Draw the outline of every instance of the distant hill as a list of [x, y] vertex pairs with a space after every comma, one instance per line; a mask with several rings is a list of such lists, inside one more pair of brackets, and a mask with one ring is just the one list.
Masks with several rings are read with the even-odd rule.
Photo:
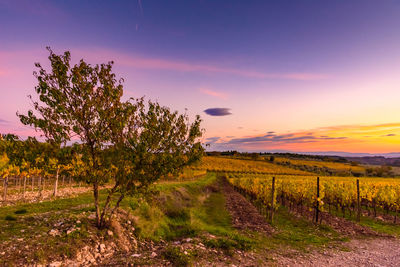
[[368, 156], [366, 157], [344, 157], [349, 161], [354, 161], [362, 164], [373, 165], [385, 165], [396, 166], [400, 166], [400, 157], [392, 158], [386, 158], [382, 156]]

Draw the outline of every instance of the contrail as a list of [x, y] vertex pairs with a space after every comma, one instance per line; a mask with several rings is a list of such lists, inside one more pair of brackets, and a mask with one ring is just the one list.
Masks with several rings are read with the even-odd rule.
[[138, 0], [138, 5], [140, 9], [140, 10], [143, 17], [143, 13], [142, 2], [141, 0]]

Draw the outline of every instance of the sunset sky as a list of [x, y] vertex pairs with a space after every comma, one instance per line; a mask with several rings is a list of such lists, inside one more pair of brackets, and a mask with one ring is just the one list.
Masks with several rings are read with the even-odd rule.
[[16, 133], [24, 137], [35, 133], [32, 129], [22, 126], [14, 113], [25, 112], [31, 107], [27, 95], [34, 94], [35, 79], [32, 74], [35, 62], [48, 63], [46, 46], [50, 46], [57, 54], [70, 49], [74, 63], [82, 58], [93, 64], [114, 60], [116, 73], [125, 79], [125, 97], [145, 97], [182, 112], [187, 108], [190, 116], [201, 115], [205, 132], [204, 142], [210, 144], [210, 150], [271, 151], [285, 150], [298, 152], [339, 151], [362, 153], [377, 153], [400, 152], [400, 1], [391, 0], [273, 1], [257, 1], [175, 0], [89, 1], [0, 0], [0, 133]]

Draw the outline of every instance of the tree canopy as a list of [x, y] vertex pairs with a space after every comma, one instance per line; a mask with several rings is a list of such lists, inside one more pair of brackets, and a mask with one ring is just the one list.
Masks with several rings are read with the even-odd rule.
[[[32, 126], [42, 132], [48, 143], [55, 147], [65, 146], [72, 142], [77, 142], [69, 159], [71, 163], [71, 173], [93, 185], [94, 200], [98, 227], [103, 227], [114, 212], [125, 195], [133, 194], [147, 189], [153, 183], [163, 176], [180, 172], [182, 168], [200, 159], [204, 150], [198, 138], [202, 136], [201, 120], [198, 115], [191, 124], [187, 114], [181, 114], [152, 101], [145, 102], [143, 98], [123, 100], [123, 79], [117, 79], [112, 70], [113, 62], [93, 66], [80, 59], [79, 64], [71, 65], [71, 56], [68, 51], [61, 55], [56, 54], [48, 47], [51, 70], [47, 71], [38, 63], [34, 64], [38, 69], [34, 74], [38, 82], [35, 90], [38, 96], [38, 100], [30, 96], [34, 109], [25, 114], [17, 114], [23, 124]], [[113, 186], [109, 191], [106, 203], [100, 208], [99, 201], [99, 186], [113, 180]], [[110, 207], [114, 195], [118, 195], [114, 207]]]

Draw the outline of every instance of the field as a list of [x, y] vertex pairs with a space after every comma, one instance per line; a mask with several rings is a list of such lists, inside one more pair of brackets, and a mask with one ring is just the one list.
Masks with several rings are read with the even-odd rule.
[[294, 206], [302, 212], [304, 210], [315, 209], [319, 212], [324, 211], [337, 214], [341, 211], [343, 218], [347, 211], [350, 216], [361, 216], [364, 211], [372, 215], [377, 218], [377, 211], [384, 212], [381, 214], [388, 218], [396, 224], [400, 209], [400, 179], [396, 178], [379, 178], [363, 177], [359, 178], [347, 177], [334, 177], [330, 176], [324, 177], [298, 176], [278, 175], [274, 177], [274, 189], [272, 189], [273, 177], [270, 175], [257, 175], [253, 176], [234, 174], [227, 174], [227, 179], [232, 185], [250, 195], [264, 204], [264, 207], [271, 207], [273, 203], [278, 202], [282, 205]]
[[[0, 261], [1, 265], [38, 263], [59, 265], [64, 264], [78, 264], [123, 265], [128, 262], [134, 265], [172, 266], [201, 266], [215, 264], [219, 266], [236, 265], [295, 265], [302, 261], [305, 265], [334, 261], [341, 262], [344, 253], [349, 253], [362, 264], [367, 260], [360, 257], [358, 238], [371, 238], [383, 248], [397, 247], [397, 239], [389, 239], [400, 235], [398, 215], [400, 190], [400, 178], [319, 176], [319, 197], [317, 197], [317, 174], [261, 160], [237, 159], [222, 157], [204, 157], [202, 162], [178, 175], [165, 177], [153, 185], [150, 196], [129, 196], [122, 201], [116, 217], [108, 228], [99, 231], [95, 226], [91, 188], [65, 177], [60, 179], [58, 196], [53, 196], [55, 179], [48, 179], [42, 189], [42, 197], [38, 199], [39, 189], [36, 181], [33, 192], [28, 186], [26, 199], [16, 198], [22, 196], [21, 181], [10, 179], [8, 200], [3, 202], [0, 208], [0, 235], [2, 256]], [[100, 205], [104, 205], [111, 184], [105, 183], [100, 190]], [[387, 249], [375, 257], [381, 262], [387, 261]], [[272, 195], [272, 181], [275, 177], [274, 193]], [[359, 182], [359, 198], [357, 194], [357, 178]], [[319, 213], [319, 220], [315, 219], [316, 209]], [[361, 211], [358, 219], [358, 206]]]
[[266, 174], [280, 174], [303, 175], [311, 175], [314, 173], [294, 169], [289, 167], [282, 166], [265, 161], [258, 161], [239, 159], [230, 158], [222, 157], [204, 157], [201, 163], [196, 168], [209, 171], [226, 172], [253, 173]]
[[356, 174], [361, 175], [365, 175], [366, 171], [366, 168], [362, 166], [355, 166], [349, 163], [332, 162], [328, 161], [316, 160], [308, 160], [294, 159], [283, 157], [275, 157], [274, 162], [279, 164], [291, 166], [296, 167], [303, 167], [304, 169], [308, 169], [312, 170], [314, 169], [318, 171], [324, 172], [341, 173], [345, 175]]

